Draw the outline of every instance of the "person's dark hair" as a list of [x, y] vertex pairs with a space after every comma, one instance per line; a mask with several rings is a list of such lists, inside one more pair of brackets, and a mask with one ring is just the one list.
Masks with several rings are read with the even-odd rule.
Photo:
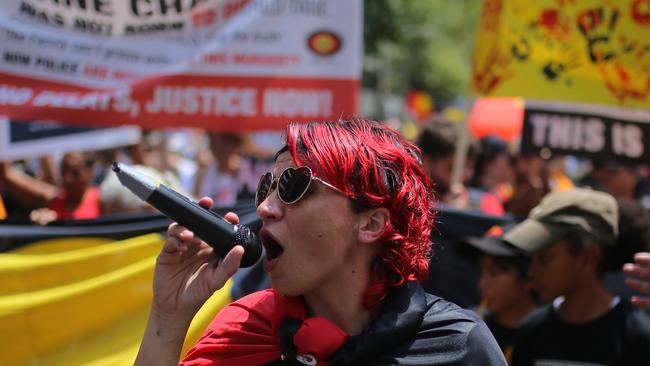
[[607, 270], [619, 271], [623, 264], [633, 261], [633, 257], [635, 253], [643, 251], [650, 251], [650, 214], [640, 202], [629, 199], [618, 200], [619, 214], [619, 235], [615, 247], [611, 252], [607, 253]]
[[489, 135], [479, 140], [478, 147], [478, 151], [475, 158], [474, 169], [474, 173], [469, 186], [479, 187], [480, 185], [479, 181], [483, 174], [484, 174], [485, 166], [497, 158], [500, 154], [508, 154], [508, 144], [502, 139], [493, 135]]
[[435, 130], [432, 128], [426, 128], [421, 131], [416, 141], [416, 145], [421, 149], [422, 153], [434, 160], [442, 159], [454, 154], [455, 150], [455, 142], [449, 133], [445, 134], [440, 130]]
[[61, 165], [65, 159], [70, 158], [77, 158], [81, 160], [86, 168], [91, 169], [94, 165], [95, 160], [91, 154], [84, 152], [79, 151], [75, 151], [73, 152], [69, 152], [64, 154], [61, 160]]
[[209, 134], [210, 139], [218, 139], [218, 141], [223, 142], [237, 146], [241, 146], [244, 142], [244, 138], [242, 134], [233, 132], [218, 132], [211, 131]]
[[607, 271], [619, 271], [621, 267], [624, 263], [631, 262], [635, 253], [643, 251], [650, 251], [650, 215], [641, 203], [633, 200], [623, 199], [625, 200], [618, 200], [619, 216], [618, 228], [619, 232], [615, 245], [607, 245], [594, 235], [578, 229], [571, 231], [567, 237], [569, 241], [571, 254], [579, 254], [586, 246], [595, 244], [600, 246], [602, 251], [602, 260], [598, 269], [598, 274], [602, 276]]
[[489, 255], [492, 259], [495, 265], [499, 270], [504, 271], [508, 271], [513, 270], [516, 274], [518, 279], [525, 281], [531, 280], [528, 274], [528, 270], [530, 263], [530, 259], [526, 257], [522, 256], [495, 256], [487, 254], [482, 255]]
[[611, 245], [604, 243], [602, 239], [591, 233], [578, 227], [568, 232], [565, 238], [568, 242], [569, 246], [569, 252], [574, 255], [577, 255], [583, 252], [588, 246], [598, 246], [602, 253], [600, 262], [597, 268], [597, 274], [602, 278], [607, 270], [608, 262], [608, 254], [612, 249]]
[[624, 168], [628, 169], [633, 170], [637, 169], [638, 165], [634, 163], [626, 161], [615, 159], [592, 159], [591, 161], [594, 169], [615, 168]]
[[[489, 256], [496, 267], [501, 271], [506, 272], [513, 271], [519, 281], [526, 282], [532, 281], [529, 275], [529, 269], [531, 261], [530, 257], [524, 254], [513, 256], [497, 256], [483, 253], [484, 256]], [[528, 293], [529, 297], [536, 303], [540, 303], [539, 295], [532, 288]]]
[[[456, 141], [458, 140], [458, 135], [455, 130], [456, 126], [440, 123], [429, 127], [422, 130], [415, 141], [416, 145], [421, 149], [423, 155], [427, 156], [433, 160], [444, 159], [455, 154]], [[476, 154], [476, 147], [471, 142], [468, 147], [467, 156], [468, 159], [474, 159]]]
[[338, 188], [354, 201], [361, 202], [363, 207], [386, 207], [392, 216], [385, 231], [379, 256], [374, 260], [371, 284], [365, 291], [363, 303], [366, 308], [372, 308], [383, 300], [389, 288], [399, 286], [412, 278], [423, 282], [427, 278], [431, 246], [430, 237], [434, 215], [432, 208], [433, 193], [431, 183], [424, 173], [419, 149], [395, 131], [378, 122], [357, 118], [335, 122], [291, 123], [287, 130], [287, 148], [297, 166], [309, 166], [315, 174]]

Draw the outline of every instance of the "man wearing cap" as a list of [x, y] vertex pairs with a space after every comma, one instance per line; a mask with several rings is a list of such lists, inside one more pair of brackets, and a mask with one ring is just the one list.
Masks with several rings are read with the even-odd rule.
[[535, 289], [542, 300], [549, 303], [534, 314], [521, 326], [514, 350], [511, 365], [650, 365], [650, 316], [630, 304], [628, 300], [610, 294], [603, 285], [603, 275], [608, 255], [616, 250], [615, 244], [618, 233], [618, 204], [610, 194], [579, 188], [566, 191], [550, 193], [532, 210], [527, 219], [505, 234], [504, 241], [533, 255], [529, 272]]

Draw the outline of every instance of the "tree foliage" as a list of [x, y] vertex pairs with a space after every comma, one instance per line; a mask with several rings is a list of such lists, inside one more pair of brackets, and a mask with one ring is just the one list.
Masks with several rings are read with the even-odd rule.
[[470, 73], [470, 61], [476, 27], [480, 13], [482, 2], [477, 0], [365, 0], [364, 5], [364, 33], [365, 55], [363, 85], [368, 88], [379, 89], [385, 93], [404, 95], [410, 88], [417, 88], [429, 92], [433, 97], [438, 108], [445, 106], [458, 97], [466, 94]]

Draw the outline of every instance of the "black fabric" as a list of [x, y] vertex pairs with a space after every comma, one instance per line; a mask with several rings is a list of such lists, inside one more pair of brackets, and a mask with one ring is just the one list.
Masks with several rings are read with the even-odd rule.
[[285, 363], [293, 365], [294, 364], [298, 364], [295, 358], [297, 354], [297, 350], [293, 342], [294, 336], [302, 324], [303, 322], [302, 320], [293, 318], [286, 318], [281, 324], [278, 330], [278, 335], [280, 352], [284, 357]]
[[474, 314], [440, 298], [424, 292], [423, 288], [416, 282], [409, 282], [407, 285], [391, 290], [377, 317], [361, 335], [349, 337], [344, 344], [329, 360], [336, 365], [507, 365], [493, 336], [483, 322]]
[[507, 327], [497, 322], [495, 318], [492, 314], [487, 314], [484, 318], [485, 323], [495, 338], [499, 346], [508, 360], [514, 346], [515, 341], [517, 332], [517, 328]]
[[619, 304], [599, 318], [585, 324], [570, 324], [561, 320], [551, 305], [544, 306], [524, 322], [518, 334], [512, 358], [512, 366], [524, 366], [533, 365], [541, 360], [549, 360], [543, 365], [576, 365], [580, 364], [618, 366], [650, 366], [650, 315], [634, 307], [626, 300], [622, 299]]

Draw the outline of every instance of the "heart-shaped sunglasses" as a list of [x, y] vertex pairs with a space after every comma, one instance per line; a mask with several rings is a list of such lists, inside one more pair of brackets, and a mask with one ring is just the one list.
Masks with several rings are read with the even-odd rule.
[[276, 179], [271, 172], [265, 173], [260, 179], [256, 192], [255, 199], [255, 204], [257, 208], [267, 197], [277, 184], [277, 193], [280, 200], [287, 205], [296, 203], [307, 193], [313, 179], [332, 189], [343, 194], [341, 190], [327, 182], [313, 175], [312, 170], [308, 167], [304, 166], [298, 168], [288, 167]]

